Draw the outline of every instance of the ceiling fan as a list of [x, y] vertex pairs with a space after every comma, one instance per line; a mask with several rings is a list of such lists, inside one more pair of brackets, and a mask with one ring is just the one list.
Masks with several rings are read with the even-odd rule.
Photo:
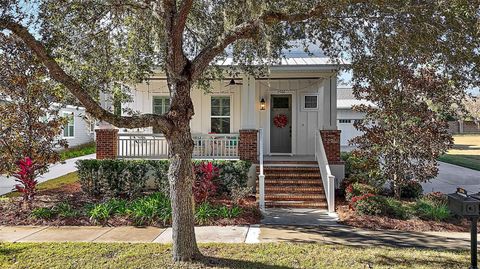
[[243, 85], [243, 83], [238, 83], [234, 80], [236, 79], [231, 79], [227, 85], [225, 87], [233, 86], [238, 85]]

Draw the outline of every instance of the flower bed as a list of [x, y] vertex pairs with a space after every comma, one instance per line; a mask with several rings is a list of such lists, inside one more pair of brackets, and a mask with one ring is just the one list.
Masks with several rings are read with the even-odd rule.
[[[55, 185], [55, 188], [41, 189], [29, 209], [20, 207], [21, 198], [13, 195], [9, 198], [0, 198], [0, 225], [103, 225], [114, 226], [131, 225], [142, 226], [146, 225], [166, 227], [171, 224], [171, 207], [168, 192], [164, 187], [156, 190], [147, 190], [144, 183], [146, 176], [146, 165], [156, 165], [157, 169], [154, 173], [160, 173], [160, 168], [165, 169], [165, 162], [129, 161], [89, 161], [78, 171], [83, 180], [69, 180], [68, 184]], [[248, 166], [244, 163], [233, 164], [224, 162], [208, 163], [196, 162], [194, 168], [196, 179], [193, 189], [196, 198], [195, 217], [197, 225], [235, 225], [259, 223], [261, 216], [254, 197], [251, 196], [251, 189], [246, 188], [246, 178], [233, 176], [237, 174], [246, 176], [246, 172], [242, 169]], [[136, 178], [144, 182], [132, 184]], [[99, 167], [99, 172], [91, 167]], [[224, 179], [228, 181], [221, 184]]]

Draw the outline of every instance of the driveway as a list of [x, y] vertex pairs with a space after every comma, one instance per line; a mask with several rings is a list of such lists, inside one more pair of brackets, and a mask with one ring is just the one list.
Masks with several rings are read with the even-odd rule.
[[[77, 160], [88, 159], [93, 159], [97, 156], [94, 153], [89, 155], [83, 156], [66, 160], [64, 163], [59, 163], [51, 165], [49, 170], [50, 171], [38, 178], [38, 182], [44, 182], [64, 175], [73, 172], [77, 170], [75, 163]], [[0, 195], [2, 195], [11, 192], [15, 185], [15, 178], [11, 177], [8, 178], [4, 176], [0, 176]]]
[[425, 193], [436, 191], [447, 193], [453, 193], [457, 187], [461, 187], [465, 189], [470, 193], [475, 193], [480, 192], [480, 171], [478, 171], [450, 164], [441, 162], [439, 162], [439, 174], [436, 179], [432, 180], [430, 182], [422, 184]]

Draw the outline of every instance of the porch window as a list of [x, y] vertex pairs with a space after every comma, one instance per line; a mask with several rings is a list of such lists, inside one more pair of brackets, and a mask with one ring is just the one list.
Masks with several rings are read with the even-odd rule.
[[158, 96], [154, 96], [153, 99], [153, 108], [152, 110], [154, 114], [160, 114], [160, 115], [164, 114], [168, 111], [170, 106], [170, 102], [169, 97]]
[[[170, 101], [169, 97], [165, 96], [153, 96], [153, 100], [152, 109], [153, 114], [157, 114], [162, 115], [169, 111], [170, 105]], [[154, 127], [153, 129], [153, 133], [157, 134], [162, 132]]]
[[73, 138], [74, 136], [74, 114], [71, 112], [64, 112], [63, 115], [67, 120], [67, 122], [64, 126], [63, 131], [63, 137], [66, 138]]
[[230, 96], [213, 96], [211, 99], [211, 133], [230, 133]]
[[314, 110], [318, 109], [318, 96], [316, 95], [305, 95], [304, 98], [304, 104], [303, 108], [306, 110]]

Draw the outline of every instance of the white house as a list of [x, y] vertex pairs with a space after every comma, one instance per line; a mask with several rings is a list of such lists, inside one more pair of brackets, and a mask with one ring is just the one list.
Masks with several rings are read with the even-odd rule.
[[65, 139], [70, 147], [73, 147], [92, 142], [94, 141], [95, 131], [94, 133], [95, 125], [95, 121], [87, 119], [85, 108], [69, 105], [61, 108], [59, 112], [60, 116], [67, 117], [69, 122], [64, 126], [61, 134], [59, 138], [61, 139]]
[[356, 111], [351, 108], [355, 105], [369, 105], [373, 104], [365, 100], [359, 100], [353, 95], [352, 86], [342, 85], [337, 88], [337, 119], [338, 129], [341, 130], [341, 137], [340, 142], [342, 151], [348, 151], [352, 150], [355, 146], [350, 144], [350, 140], [362, 134], [362, 132], [358, 131], [354, 126], [354, 122], [363, 120], [365, 114], [361, 112]]
[[[244, 75], [237, 77], [229, 77], [222, 81], [214, 81], [208, 94], [196, 88], [191, 92], [196, 114], [190, 123], [195, 145], [193, 156], [200, 159], [237, 159], [250, 160], [259, 170], [260, 179], [258, 185], [260, 203], [266, 202], [267, 206], [293, 207], [319, 207], [333, 209], [333, 189], [344, 176], [344, 165], [340, 158], [340, 147], [341, 135], [338, 127], [337, 108], [337, 75], [341, 66], [322, 55], [310, 56], [303, 53], [291, 53], [277, 65], [271, 65], [269, 75], [258, 77]], [[97, 158], [166, 158], [168, 154], [168, 146], [163, 136], [150, 128], [129, 130], [101, 129], [97, 130]], [[123, 105], [140, 113], [165, 113], [169, 108], [169, 92], [164, 74], [157, 73], [142, 84], [132, 85], [132, 102]]]

